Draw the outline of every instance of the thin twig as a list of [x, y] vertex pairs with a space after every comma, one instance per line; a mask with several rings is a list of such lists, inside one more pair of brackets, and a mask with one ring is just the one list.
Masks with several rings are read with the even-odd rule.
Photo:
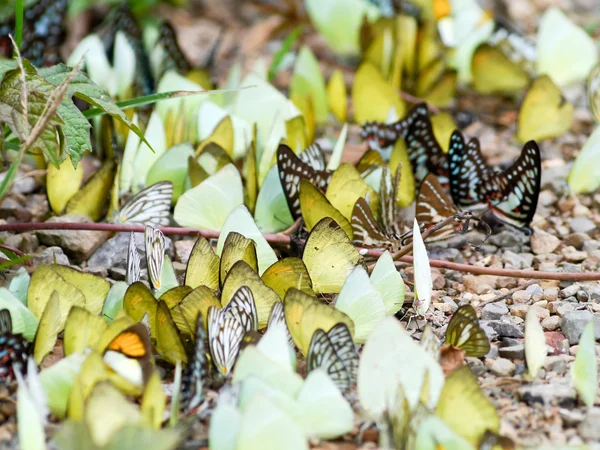
[[[600, 272], [577, 273], [561, 272], [544, 272], [531, 270], [520, 270], [504, 269], [476, 266], [431, 259], [430, 266], [469, 273], [517, 278], [571, 281], [600, 281]], [[28, 223], [18, 223], [0, 224], [0, 231], [19, 232], [37, 230], [75, 230], [121, 232], [143, 232], [145, 227], [137, 225], [98, 223], [74, 223], [52, 222], [32, 222]], [[219, 238], [219, 232], [179, 227], [159, 227], [163, 233], [170, 235], [193, 236], [200, 236], [210, 239]], [[270, 244], [289, 245], [291, 237], [279, 233], [262, 235]], [[361, 254], [374, 257], [380, 257], [385, 250], [374, 249], [362, 249]], [[402, 256], [398, 260], [398, 262], [413, 264], [413, 256]], [[422, 235], [426, 236], [427, 230]]]

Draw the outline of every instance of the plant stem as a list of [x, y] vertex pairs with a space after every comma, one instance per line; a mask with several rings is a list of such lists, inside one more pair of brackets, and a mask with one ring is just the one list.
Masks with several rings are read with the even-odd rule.
[[[17, 49], [21, 48], [23, 29], [24, 7], [24, 0], [16, 0], [15, 7], [15, 34], [14, 38], [16, 42]], [[14, 56], [18, 55], [17, 54], [16, 49], [14, 52]]]
[[[476, 266], [431, 259], [430, 266], [475, 274], [511, 277], [515, 278], [538, 279], [569, 281], [595, 281], [600, 280], [600, 272], [575, 273], [563, 272], [543, 272], [531, 270], [520, 270], [504, 269]], [[144, 232], [144, 227], [139, 225], [99, 223], [36, 222], [35, 222], [28, 223], [16, 223], [0, 224], [0, 232], [18, 232], [38, 230], [74, 230], [120, 232]], [[219, 232], [189, 228], [173, 227], [158, 227], [162, 232], [168, 235], [191, 236], [201, 236], [211, 240], [219, 237]], [[290, 237], [280, 233], [263, 235], [270, 244], [290, 245]], [[385, 251], [377, 249], [365, 249], [360, 253], [366, 256], [379, 257]], [[398, 263], [413, 263], [413, 256], [403, 256], [398, 259]], [[428, 232], [423, 232], [424, 237]]]

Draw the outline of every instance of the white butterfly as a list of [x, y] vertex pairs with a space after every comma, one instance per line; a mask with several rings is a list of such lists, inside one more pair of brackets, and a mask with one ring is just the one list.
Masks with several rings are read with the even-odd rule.
[[169, 223], [169, 217], [173, 191], [172, 183], [168, 181], [163, 181], [154, 184], [146, 188], [138, 193], [125, 204], [114, 216], [113, 222], [118, 223], [122, 223], [159, 226], [167, 226]]
[[152, 287], [156, 290], [160, 289], [161, 285], [161, 276], [165, 251], [165, 238], [163, 233], [158, 229], [156, 229], [150, 225], [145, 225], [145, 243], [146, 259], [149, 279]]
[[135, 237], [135, 233], [131, 232], [129, 242], [127, 260], [127, 271], [126, 280], [127, 284], [132, 284], [140, 280], [140, 266], [141, 258], [137, 250]]

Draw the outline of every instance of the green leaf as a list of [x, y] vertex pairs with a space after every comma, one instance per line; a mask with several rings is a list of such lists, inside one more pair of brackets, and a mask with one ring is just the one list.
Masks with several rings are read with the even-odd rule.
[[271, 64], [268, 70], [268, 80], [269, 82], [273, 80], [279, 71], [284, 58], [290, 51], [294, 43], [300, 35], [301, 29], [300, 27], [296, 27], [285, 39], [282, 44], [280, 48], [273, 57]]

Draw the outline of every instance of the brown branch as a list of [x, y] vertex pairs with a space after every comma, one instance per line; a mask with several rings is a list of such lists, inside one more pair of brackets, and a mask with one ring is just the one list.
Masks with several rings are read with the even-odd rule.
[[[517, 278], [571, 281], [600, 281], [600, 272], [575, 273], [563, 272], [545, 272], [530, 270], [521, 270], [503, 269], [470, 265], [431, 259], [430, 266], [469, 273]], [[76, 230], [122, 232], [144, 232], [144, 226], [135, 225], [100, 223], [74, 223], [52, 222], [32, 222], [30, 223], [18, 223], [0, 224], [0, 232], [17, 232], [39, 230]], [[162, 232], [168, 235], [193, 236], [200, 236], [210, 239], [219, 237], [219, 232], [189, 228], [173, 227], [158, 227]], [[291, 237], [278, 233], [262, 235], [270, 244], [289, 245]], [[385, 250], [375, 249], [360, 249], [362, 256], [378, 257], [382, 255]], [[401, 256], [397, 262], [413, 264], [413, 256]], [[423, 233], [424, 237], [427, 231]]]

